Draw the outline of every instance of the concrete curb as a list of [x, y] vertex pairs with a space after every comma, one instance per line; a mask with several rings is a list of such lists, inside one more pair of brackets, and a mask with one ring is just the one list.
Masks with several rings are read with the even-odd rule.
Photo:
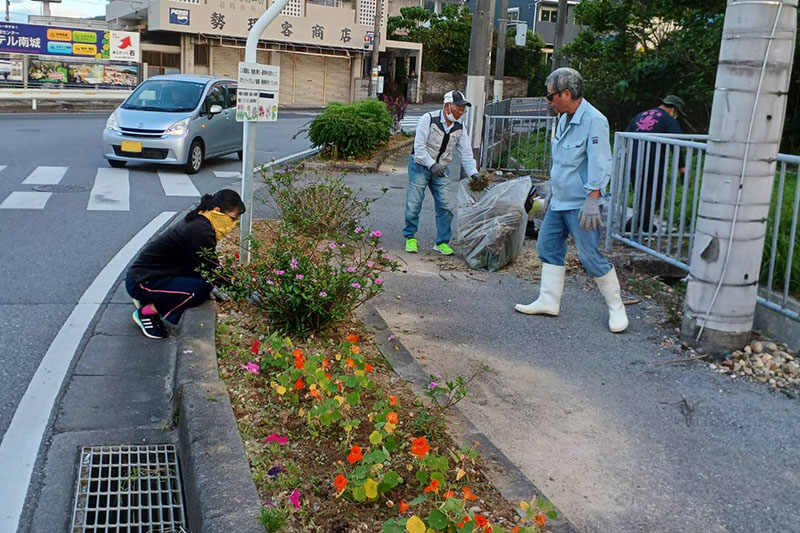
[[[480, 451], [487, 463], [494, 467], [485, 474], [508, 501], [529, 501], [533, 496], [547, 498], [519, 469], [510, 459], [506, 456], [455, 406], [449, 410], [456, 418], [459, 425], [458, 438], [464, 445], [469, 445], [476, 441], [480, 443]], [[362, 317], [365, 323], [373, 332], [373, 338], [380, 352], [398, 375], [409, 382], [417, 394], [421, 396], [424, 392], [429, 381], [429, 376], [392, 331], [375, 306], [369, 305], [362, 311]], [[548, 530], [554, 533], [581, 533], [559, 510], [559, 520], [548, 521]]]
[[219, 379], [215, 341], [216, 307], [213, 302], [208, 302], [199, 307], [188, 309], [180, 323], [177, 347], [175, 387], [175, 395], [178, 412], [178, 447], [181, 460], [188, 523], [193, 533], [264, 533], [264, 528], [256, 521], [261, 505], [235, 419], [225, 384]]
[[383, 151], [369, 161], [363, 163], [348, 161], [311, 160], [304, 163], [304, 168], [311, 170], [321, 170], [344, 171], [352, 173], [376, 173], [383, 162], [391, 156], [402, 150], [406, 149], [413, 144], [414, 140], [412, 137], [390, 150]]

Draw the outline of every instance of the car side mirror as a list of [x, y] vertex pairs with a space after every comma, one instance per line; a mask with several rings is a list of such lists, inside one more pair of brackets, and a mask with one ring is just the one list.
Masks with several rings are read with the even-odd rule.
[[222, 106], [218, 105], [219, 104], [215, 104], [210, 107], [209, 111], [209, 115], [212, 116], [221, 113], [223, 110]]

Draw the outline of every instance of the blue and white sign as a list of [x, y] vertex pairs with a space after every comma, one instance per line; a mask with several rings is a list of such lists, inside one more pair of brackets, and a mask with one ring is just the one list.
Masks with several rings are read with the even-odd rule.
[[188, 26], [190, 25], [190, 10], [188, 9], [175, 8], [169, 7], [169, 24]]

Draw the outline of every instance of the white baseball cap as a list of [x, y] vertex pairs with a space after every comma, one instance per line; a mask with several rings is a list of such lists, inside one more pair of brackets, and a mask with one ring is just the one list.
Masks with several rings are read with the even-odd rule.
[[444, 95], [444, 103], [453, 103], [456, 105], [463, 105], [471, 108], [471, 103], [467, 101], [464, 97], [463, 93], [457, 90], [452, 90]]

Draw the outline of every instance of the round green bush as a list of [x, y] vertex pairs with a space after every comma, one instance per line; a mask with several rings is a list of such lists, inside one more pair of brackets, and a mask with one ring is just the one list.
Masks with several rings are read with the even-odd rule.
[[312, 121], [308, 131], [310, 139], [314, 146], [330, 147], [333, 158], [354, 158], [372, 150], [389, 139], [393, 120], [384, 103], [378, 100], [371, 99], [364, 101], [348, 104], [332, 103], [327, 106], [325, 110]]

